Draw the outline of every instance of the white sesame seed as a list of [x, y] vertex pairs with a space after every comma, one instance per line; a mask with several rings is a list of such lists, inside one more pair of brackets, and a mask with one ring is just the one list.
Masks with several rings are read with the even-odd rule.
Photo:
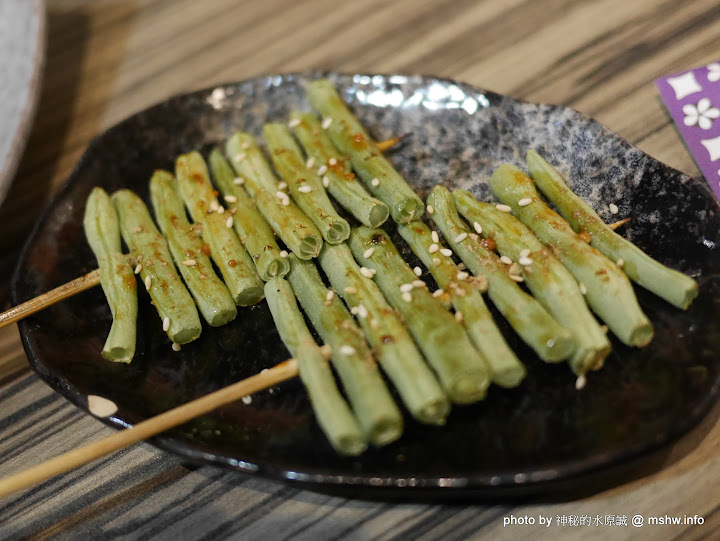
[[434, 213], [434, 209], [431, 205], [427, 205], [426, 209], [429, 214], [433, 214]]
[[621, 268], [624, 264], [624, 260], [622, 259], [618, 259], [616, 262], [617, 267]]
[[439, 248], [438, 244], [432, 243], [428, 249], [428, 252], [431, 254], [436, 252], [440, 249]]
[[141, 226], [137, 226], [131, 231], [134, 233], [138, 233], [142, 232], [142, 228]]
[[134, 269], [134, 274], [139, 274], [142, 270], [143, 267], [142, 266], [139, 262]]
[[214, 200], [210, 202], [209, 208], [211, 212], [217, 211], [218, 207], [219, 206], [217, 201]]
[[234, 221], [233, 216], [229, 216], [231, 217], [228, 217], [225, 224], [227, 228], [231, 228], [233, 227], [233, 223]]
[[587, 294], [587, 290], [586, 286], [582, 283], [579, 283], [579, 289], [582, 295], [583, 293], [583, 295]]
[[353, 315], [357, 315], [359, 311], [359, 308], [356, 306], [350, 308], [350, 313]]
[[141, 256], [140, 254], [137, 258], [137, 262], [140, 263], [142, 262], [143, 258], [142, 254]]
[[441, 264], [441, 260], [438, 258], [436, 257], [432, 259], [432, 263], [436, 266]]
[[303, 186], [297, 189], [301, 193], [308, 193], [312, 192], [312, 188], [309, 186]]
[[279, 190], [284, 190], [286, 189], [288, 185], [287, 182], [284, 181], [280, 181], [277, 186]]
[[281, 258], [286, 258], [290, 255], [289, 254], [286, 250], [282, 250], [279, 255], [280, 255]]
[[368, 268], [363, 266], [364, 267], [360, 267], [360, 271], [362, 275], [368, 278], [373, 278], [374, 274], [373, 276], [372, 270]]
[[170, 325], [170, 321], [169, 317], [166, 316], [163, 320], [163, 326], [162, 324], [163, 331], [167, 332], [169, 329]]
[[375, 276], [377, 272], [376, 269], [369, 269], [373, 277]]
[[461, 322], [462, 322], [464, 318], [462, 312], [458, 311], [456, 312], [455, 313], [455, 317], [456, 321]]
[[363, 257], [366, 258], [370, 258], [373, 254], [375, 249], [373, 248], [375, 247], [370, 247], [364, 252]]
[[469, 273], [464, 271], [462, 271], [457, 273], [456, 278], [459, 280], [465, 280], [469, 277]]
[[422, 274], [422, 270], [419, 266], [415, 266], [413, 270], [416, 276], [420, 277]]
[[246, 153], [243, 152], [238, 154], [235, 157], [235, 161], [239, 162], [244, 160], [246, 157]]
[[233, 203], [237, 202], [237, 197], [236, 197], [232, 195], [226, 195], [225, 197], [224, 195], [224, 200], [229, 203]]
[[503, 212], [509, 212], [512, 210], [510, 206], [502, 204], [497, 204], [496, 207], [499, 210]]
[[609, 204], [609, 209], [612, 214], [617, 214], [619, 211], [619, 209], [616, 204], [612, 203]]
[[363, 319], [364, 319], [368, 317], [368, 311], [366, 307], [362, 304], [357, 305], [358, 311], [358, 316]]
[[339, 350], [341, 354], [348, 355], [353, 355], [356, 353], [356, 349], [352, 346], [348, 345], [342, 345]]
[[444, 294], [444, 290], [442, 289], [438, 289], [432, 293], [433, 297], [439, 297], [443, 295]]
[[511, 265], [513, 263], [511, 259], [507, 256], [504, 255], [499, 258], [501, 262], [507, 265]]
[[344, 288], [344, 292], [347, 294], [357, 294], [357, 290], [356, 288], [352, 286], [349, 286]]
[[277, 198], [282, 200], [287, 198], [288, 197], [287, 194], [281, 191], [279, 191], [275, 194]]
[[458, 243], [462, 242], [467, 238], [468, 234], [464, 232], [460, 234], [455, 238], [455, 242]]
[[328, 164], [332, 166], [333, 166], [337, 164], [337, 159], [333, 157], [332, 157], [328, 160]]
[[222, 205], [218, 205], [218, 207], [216, 211], [219, 215], [220, 214], [224, 213], [225, 209]]
[[523, 266], [527, 266], [531, 265], [533, 261], [530, 258], [526, 257], [522, 257], [518, 259], [518, 263]]
[[481, 234], [483, 230], [481, 225], [478, 222], [474, 222], [473, 225], [474, 230], [479, 234]]
[[576, 390], [580, 390], [584, 388], [587, 380], [585, 375], [581, 375], [576, 379], [575, 386]]
[[197, 264], [196, 260], [192, 259], [188, 259], [183, 261], [183, 265], [191, 267], [196, 265]]
[[532, 199], [530, 198], [524, 198], [520, 200], [517, 202], [518, 206], [522, 207], [530, 205], [532, 203]]
[[524, 280], [522, 276], [516, 275], [509, 275], [509, 278], [516, 282], [523, 282]]
[[376, 318], [372, 318], [370, 321], [370, 324], [373, 329], [378, 329], [380, 324]]
[[447, 257], [451, 257], [453, 254], [452, 250], [445, 248], [443, 248], [439, 250], [441, 254]]
[[146, 290], [150, 290], [152, 284], [152, 280], [150, 276], [148, 276], [150, 275], [146, 276], [144, 283], [146, 288]]
[[432, 239], [434, 243], [438, 243], [440, 242], [438, 233], [436, 231], [432, 231], [431, 234]]
[[250, 396], [243, 396], [241, 400], [246, 405], [248, 405], [252, 403], [252, 397]]
[[412, 302], [412, 296], [410, 292], [406, 292], [402, 294], [402, 299], [406, 302]]
[[333, 290], [328, 290], [328, 291], [326, 294], [326, 301], [331, 301], [334, 297], [335, 294]]
[[528, 249], [522, 249], [519, 254], [520, 258], [528, 257], [529, 256], [531, 251]]
[[334, 120], [330, 117], [327, 117], [322, 121], [322, 125], [321, 123], [323, 129], [328, 129], [332, 123], [333, 121]]
[[321, 176], [325, 174], [326, 173], [328, 169], [326, 165], [322, 165], [318, 168], [317, 173], [317, 174]]
[[234, 180], [234, 184], [237, 185], [243, 185], [245, 181], [242, 177], [236, 177]]
[[309, 157], [306, 163], [306, 166], [308, 169], [313, 167], [315, 164], [315, 158], [313, 157]]
[[290, 202], [291, 201], [287, 198], [282, 200], [282, 206], [286, 206], [285, 207], [289, 206]]
[[375, 187], [379, 186], [380, 182], [378, 178], [374, 178], [371, 180], [371, 184], [374, 188]]
[[293, 128], [297, 127], [300, 123], [301, 122], [300, 119], [295, 118], [295, 119], [290, 120], [290, 122], [288, 122], [288, 127], [292, 129]]
[[181, 346], [180, 345], [176, 343], [172, 343], [172, 349], [175, 351], [179, 351], [181, 350]]
[[331, 357], [332, 353], [332, 347], [328, 344], [322, 344], [324, 345], [320, 346], [320, 351], [324, 358], [327, 360]]
[[416, 288], [425, 288], [426, 286], [425, 282], [421, 280], [416, 280], [412, 282], [412, 285]]
[[415, 286], [411, 283], [404, 283], [399, 286], [400, 291], [404, 293], [405, 293], [409, 292], [413, 290]]
[[326, 174], [322, 179], [323, 186], [326, 188], [328, 188], [330, 184], [330, 180], [328, 176]]

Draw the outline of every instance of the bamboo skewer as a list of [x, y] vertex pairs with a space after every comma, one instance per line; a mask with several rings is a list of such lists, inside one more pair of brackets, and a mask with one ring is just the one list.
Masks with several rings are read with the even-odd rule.
[[236, 400], [298, 376], [298, 369], [296, 359], [288, 359], [274, 367], [158, 415], [112, 435], [61, 455], [44, 463], [14, 475], [0, 479], [0, 499], [69, 471], [101, 457], [123, 449], [139, 441], [144, 440]]
[[99, 284], [99, 271], [97, 269], [89, 273], [19, 305], [7, 311], [0, 314], [0, 328], [15, 322], [56, 303]]

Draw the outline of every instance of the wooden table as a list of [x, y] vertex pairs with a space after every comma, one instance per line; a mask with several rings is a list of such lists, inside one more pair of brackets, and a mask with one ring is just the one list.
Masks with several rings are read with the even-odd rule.
[[[652, 81], [659, 76], [715, 61], [720, 57], [720, 6], [716, 0], [481, 1], [471, 0], [412, 0], [359, 2], [267, 0], [260, 2], [225, 0], [108, 1], [54, 0], [48, 1], [48, 48], [43, 88], [32, 135], [9, 197], [0, 210], [0, 304], [8, 304], [7, 284], [22, 243], [49, 196], [62, 184], [92, 137], [123, 118], [175, 93], [263, 74], [322, 68], [351, 72], [396, 72], [429, 74], [450, 77], [522, 99], [568, 105], [594, 117], [653, 156], [689, 174], [699, 174], [658, 98]], [[587, 539], [695, 539], [720, 536], [720, 407], [696, 429], [672, 447], [650, 457], [615, 488], [516, 502], [446, 505], [377, 503], [326, 496], [210, 467], [192, 468], [144, 443], [0, 503], [0, 538], [69, 538], [96, 539], [118, 536], [171, 539], [270, 539], [459, 538], [488, 535], [500, 539], [572, 539], [582, 534]], [[15, 326], [0, 330], [0, 476], [15, 472], [112, 432], [48, 389], [29, 369]], [[583, 527], [557, 526], [557, 515], [702, 515], [705, 525]], [[551, 516], [552, 526], [503, 526], [504, 517]]]

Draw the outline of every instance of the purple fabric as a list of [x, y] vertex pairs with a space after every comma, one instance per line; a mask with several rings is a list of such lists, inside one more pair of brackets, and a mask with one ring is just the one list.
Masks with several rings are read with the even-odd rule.
[[720, 61], [691, 70], [661, 78], [655, 81], [663, 100], [688, 148], [716, 196], [720, 199]]

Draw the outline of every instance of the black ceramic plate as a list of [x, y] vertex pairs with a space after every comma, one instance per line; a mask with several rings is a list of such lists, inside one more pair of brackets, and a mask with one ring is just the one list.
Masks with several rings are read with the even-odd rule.
[[[639, 289], [639, 300], [657, 329], [653, 343], [641, 351], [617, 343], [603, 370], [592, 374], [584, 391], [575, 391], [575, 378], [565, 365], [545, 365], [521, 344], [499, 317], [495, 318], [528, 369], [527, 381], [517, 390], [491, 389], [484, 403], [454, 408], [446, 427], [426, 427], [408, 419], [401, 441], [350, 460], [333, 453], [315, 422], [300, 382], [292, 381], [254, 396], [251, 404], [226, 407], [156, 439], [156, 444], [186, 458], [315, 487], [378, 490], [391, 488], [405, 494], [433, 488], [438, 497], [464, 491], [489, 494], [550, 489], [562, 481], [629, 460], [675, 438], [697, 423], [716, 399], [720, 382], [719, 265], [720, 220], [718, 205], [703, 181], [692, 179], [652, 159], [594, 121], [566, 108], [524, 103], [460, 83], [426, 77], [329, 74], [376, 140], [410, 131], [412, 138], [389, 155], [398, 169], [423, 196], [436, 183], [465, 188], [488, 200], [487, 177], [503, 161], [522, 165], [525, 151], [535, 147], [572, 179], [572, 187], [589, 200], [605, 219], [633, 217], [623, 233], [654, 257], [699, 279], [700, 296], [686, 313]], [[99, 354], [112, 319], [99, 287], [54, 306], [20, 324], [24, 345], [34, 369], [53, 388], [84, 409], [88, 393], [115, 400], [120, 410], [107, 423], [125, 427], [271, 366], [289, 356], [275, 330], [266, 303], [242, 310], [234, 323], [218, 329], [205, 328], [200, 340], [174, 353], [146, 294], [141, 292], [137, 356], [130, 366], [106, 362]], [[92, 270], [96, 264], [82, 234], [84, 199], [96, 184], [110, 191], [129, 186], [147, 200], [149, 178], [154, 168], [171, 168], [177, 154], [219, 142], [239, 128], [259, 135], [263, 122], [284, 120], [293, 108], [307, 108], [303, 88], [305, 82], [324, 73], [264, 77], [176, 97], [129, 118], [94, 140], [69, 180], [38, 223], [22, 255], [13, 283], [14, 303], [26, 300]], [[611, 201], [620, 206], [616, 218], [607, 209]]]

